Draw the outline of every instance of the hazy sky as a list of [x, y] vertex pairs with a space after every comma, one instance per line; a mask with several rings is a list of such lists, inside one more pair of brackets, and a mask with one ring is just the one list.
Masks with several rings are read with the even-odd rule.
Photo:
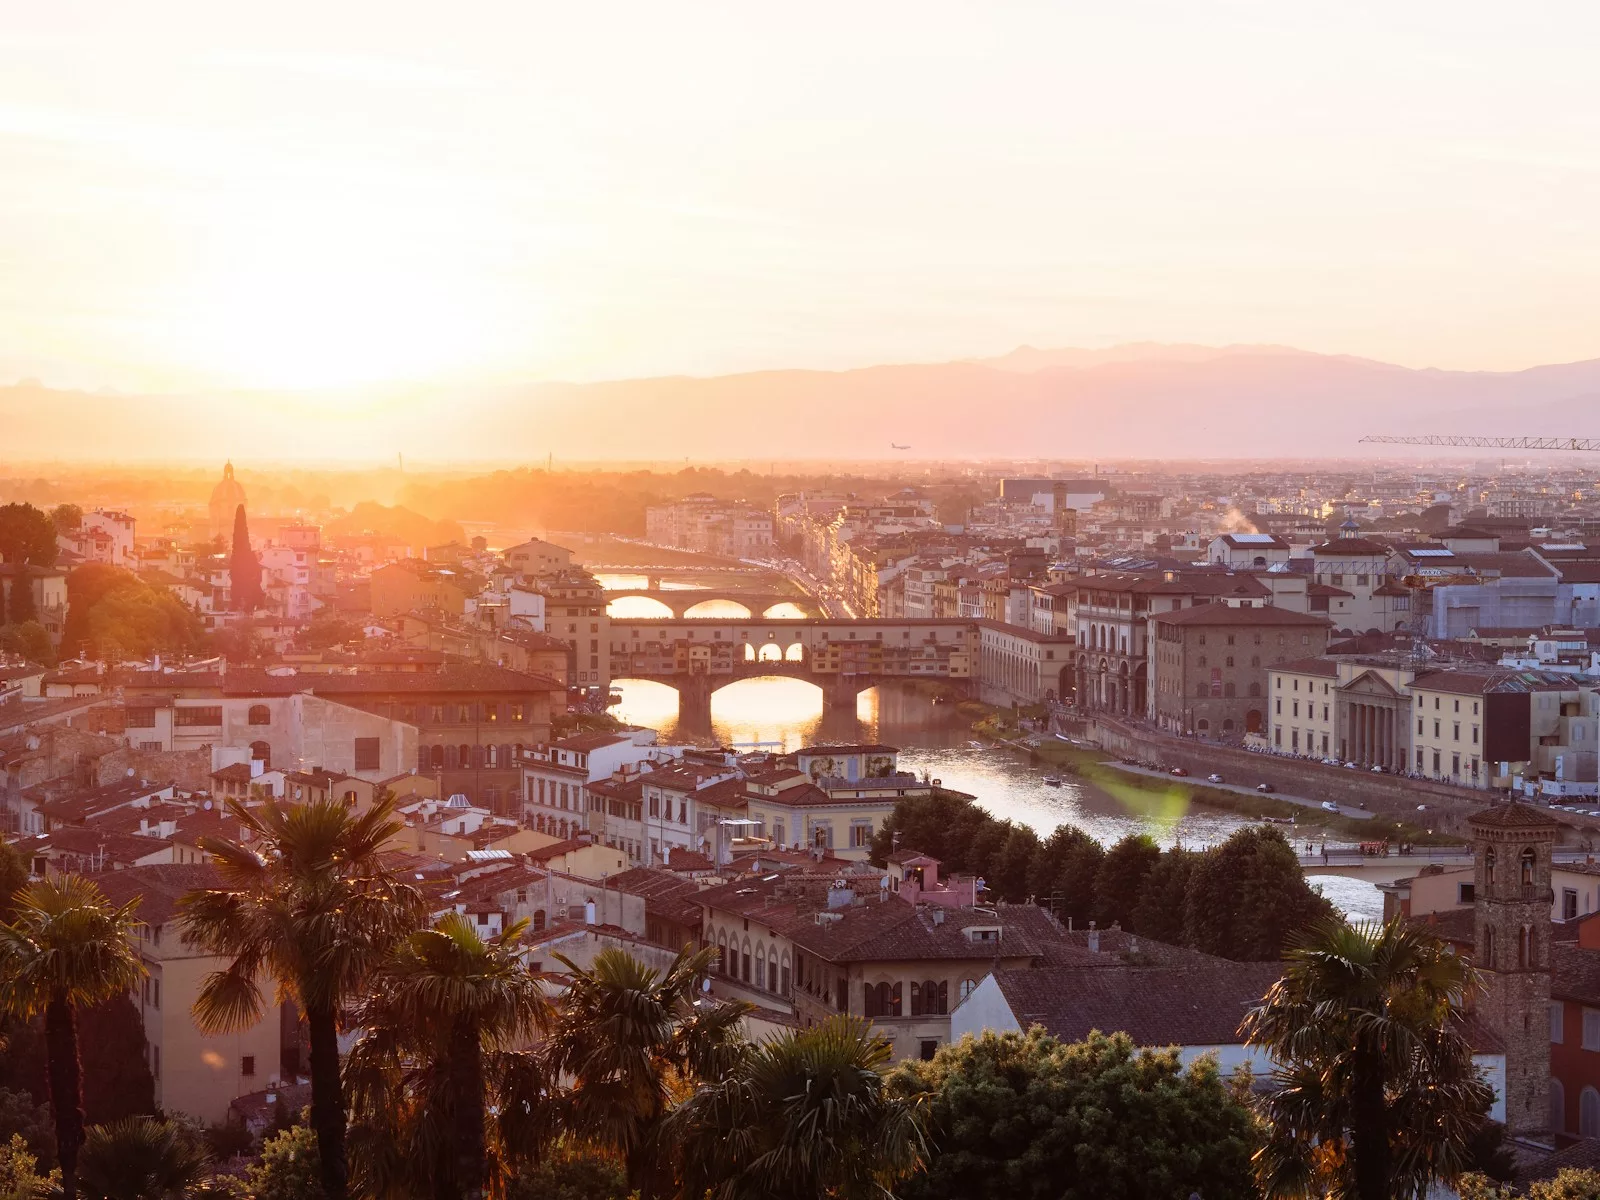
[[0, 0], [0, 376], [129, 388], [325, 384], [423, 378], [578, 378], [945, 359], [1002, 352], [1019, 343], [1102, 346], [1128, 340], [1270, 341], [1425, 365], [1495, 369], [1600, 356], [1600, 90], [1593, 86], [1600, 4], [985, 1], [981, 3], [469, 3]]

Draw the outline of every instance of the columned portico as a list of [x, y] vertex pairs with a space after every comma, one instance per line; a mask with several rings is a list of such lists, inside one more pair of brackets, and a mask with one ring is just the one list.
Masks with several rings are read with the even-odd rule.
[[1387, 771], [1404, 769], [1408, 742], [1406, 724], [1410, 710], [1404, 699], [1381, 677], [1368, 673], [1339, 690], [1339, 753], [1343, 760], [1364, 767], [1379, 767]]

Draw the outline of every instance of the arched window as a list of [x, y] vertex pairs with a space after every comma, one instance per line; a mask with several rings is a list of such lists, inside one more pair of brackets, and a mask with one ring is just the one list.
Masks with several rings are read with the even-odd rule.
[[457, 765], [462, 769], [468, 769], [471, 765], [471, 747], [465, 744], [458, 746]]
[[751, 961], [751, 953], [750, 946], [747, 939], [744, 945], [741, 958], [742, 958], [741, 965], [742, 969], [741, 976], [743, 982], [748, 983], [752, 980]]
[[1495, 877], [1496, 854], [1493, 847], [1486, 850], [1484, 859], [1485, 867], [1485, 881], [1486, 885], [1493, 885]]
[[1259, 697], [1261, 694], [1261, 688], [1260, 684], [1256, 682], [1251, 682], [1248, 688], [1248, 695], [1251, 697]]
[[775, 993], [779, 991], [779, 961], [776, 946], [769, 946], [767, 958], [767, 990]]
[[1519, 968], [1527, 969], [1533, 966], [1532, 927], [1528, 925], [1521, 926], [1519, 941]]
[[472, 747], [472, 765], [474, 769], [482, 769], [484, 766], [484, 747], [480, 744]]
[[719, 931], [718, 940], [718, 961], [717, 966], [720, 973], [724, 975], [730, 974], [727, 953], [726, 932]]
[[766, 957], [764, 944], [758, 944], [756, 948], [755, 971], [755, 982], [758, 987], [764, 987], [766, 979]]
[[923, 1001], [923, 985], [917, 981], [913, 981], [910, 986], [910, 1016], [920, 1016], [924, 1014]]
[[357, 794], [354, 790], [346, 790], [342, 797], [343, 802], [347, 807], [352, 808], [356, 805], [358, 799]]
[[1483, 966], [1487, 969], [1493, 969], [1495, 964], [1494, 930], [1491, 926], [1484, 930], [1484, 961]]
[[1533, 886], [1535, 879], [1535, 864], [1536, 860], [1535, 851], [1531, 848], [1526, 848], [1520, 856], [1521, 876], [1521, 882], [1523, 886]]
[[430, 761], [430, 749], [428, 746], [419, 744], [417, 754], [417, 767], [418, 771], [425, 771], [429, 769]]
[[1549, 1082], [1549, 1103], [1548, 1128], [1554, 1132], [1565, 1132], [1566, 1120], [1564, 1087], [1560, 1080], [1552, 1077]]
[[791, 990], [791, 964], [789, 956], [786, 951], [782, 956], [779, 989], [780, 994], [789, 995]]
[[261, 762], [263, 771], [271, 769], [271, 748], [269, 743], [265, 741], [253, 741], [250, 747], [252, 760]]
[[890, 991], [887, 1015], [898, 1017], [902, 1015], [902, 986], [901, 982], [895, 982]]
[[1209, 732], [1209, 721], [1203, 718], [1196, 722], [1196, 727], [1199, 732]]
[[499, 758], [498, 747], [491, 743], [487, 748], [487, 767], [492, 769], [499, 767]]
[[260, 725], [270, 725], [272, 721], [270, 708], [263, 704], [256, 704], [249, 707], [247, 716], [248, 724], [255, 726]]
[[446, 749], [443, 745], [434, 745], [431, 749], [431, 768], [441, 770], [445, 767]]
[[1236, 724], [1233, 719], [1229, 718], [1229, 719], [1224, 720], [1222, 728], [1224, 733], [1230, 733], [1235, 730]]
[[1584, 1137], [1600, 1137], [1600, 1092], [1592, 1086], [1585, 1086], [1580, 1095], [1579, 1134]]
[[454, 770], [458, 765], [459, 760], [457, 746], [451, 745], [445, 747], [443, 768]]
[[532, 920], [532, 929], [536, 932], [541, 931], [545, 928], [547, 917], [545, 909], [538, 909], [533, 913]]

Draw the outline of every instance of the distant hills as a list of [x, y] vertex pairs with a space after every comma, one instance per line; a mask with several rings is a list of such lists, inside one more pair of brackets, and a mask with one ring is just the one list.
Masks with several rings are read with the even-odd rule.
[[843, 371], [777, 370], [706, 378], [666, 377], [583, 383], [414, 388], [356, 393], [129, 396], [53, 390], [36, 385], [0, 388], [0, 462], [77, 458], [380, 459], [399, 451], [420, 460], [644, 459], [847, 459], [1353, 457], [1396, 448], [1359, 446], [1365, 432], [1600, 436], [1600, 359], [1499, 373], [1409, 369], [1385, 363], [1274, 346], [1206, 346], [1138, 343], [1105, 350], [1020, 348], [999, 358], [918, 365], [885, 365]]

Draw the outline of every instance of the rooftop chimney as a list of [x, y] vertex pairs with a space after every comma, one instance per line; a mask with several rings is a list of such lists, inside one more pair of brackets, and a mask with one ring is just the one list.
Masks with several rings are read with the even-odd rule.
[[1100, 934], [1095, 922], [1091, 921], [1087, 937], [1088, 950], [1092, 953], [1098, 953], [1100, 949]]

